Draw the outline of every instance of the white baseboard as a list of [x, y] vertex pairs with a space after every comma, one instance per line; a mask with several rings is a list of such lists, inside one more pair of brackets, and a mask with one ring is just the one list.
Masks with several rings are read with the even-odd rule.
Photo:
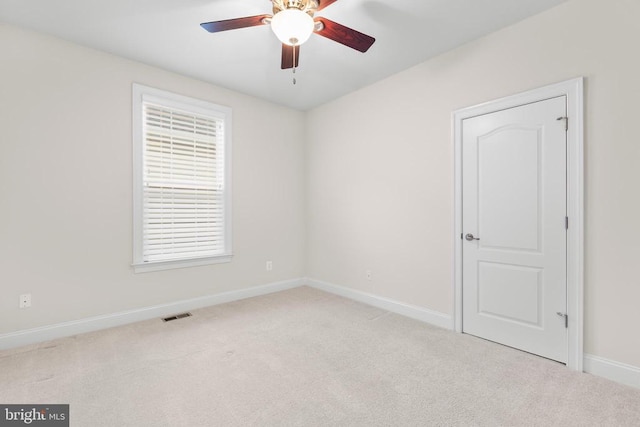
[[640, 368], [630, 365], [610, 360], [593, 355], [585, 354], [584, 357], [584, 372], [603, 377], [616, 382], [640, 389]]
[[4, 334], [0, 334], [0, 349], [7, 349], [51, 340], [123, 325], [154, 318], [164, 317], [182, 312], [225, 303], [281, 291], [298, 287], [304, 284], [303, 279], [293, 279], [285, 281], [272, 283], [240, 290], [227, 292], [138, 309], [82, 319], [41, 327]]
[[360, 302], [427, 323], [443, 328], [453, 330], [453, 321], [452, 316], [424, 308], [403, 303], [364, 292], [333, 284], [309, 278], [307, 278], [305, 283], [309, 286], [320, 290], [335, 294]]

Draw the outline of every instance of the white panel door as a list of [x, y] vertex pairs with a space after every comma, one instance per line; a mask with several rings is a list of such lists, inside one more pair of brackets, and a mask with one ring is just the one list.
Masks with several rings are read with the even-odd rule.
[[462, 125], [463, 255], [463, 332], [566, 363], [567, 359], [567, 331], [563, 315], [566, 311], [566, 138], [565, 121], [557, 119], [566, 116], [566, 98], [562, 96], [464, 120]]

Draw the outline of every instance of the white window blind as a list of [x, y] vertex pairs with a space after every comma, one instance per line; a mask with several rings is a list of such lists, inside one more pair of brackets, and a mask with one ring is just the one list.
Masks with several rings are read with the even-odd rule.
[[141, 105], [142, 163], [140, 217], [140, 243], [137, 263], [145, 264], [200, 259], [229, 255], [228, 228], [228, 197], [226, 185], [225, 117], [208, 113], [200, 108], [176, 108], [175, 102], [166, 102], [156, 97], [142, 96]]

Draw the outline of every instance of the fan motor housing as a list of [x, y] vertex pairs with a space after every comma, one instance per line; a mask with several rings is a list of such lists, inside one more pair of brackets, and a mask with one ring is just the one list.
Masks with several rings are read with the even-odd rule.
[[313, 17], [314, 14], [318, 7], [318, 0], [272, 0], [273, 6], [273, 13], [274, 15], [283, 10], [290, 9], [297, 9], [309, 14]]

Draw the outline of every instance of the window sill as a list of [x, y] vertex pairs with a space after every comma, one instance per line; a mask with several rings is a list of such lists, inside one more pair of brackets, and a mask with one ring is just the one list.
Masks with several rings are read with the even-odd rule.
[[184, 259], [177, 260], [150, 262], [132, 264], [135, 273], [140, 273], [156, 271], [191, 267], [209, 265], [214, 264], [231, 262], [233, 255], [231, 254], [226, 254], [212, 257]]

